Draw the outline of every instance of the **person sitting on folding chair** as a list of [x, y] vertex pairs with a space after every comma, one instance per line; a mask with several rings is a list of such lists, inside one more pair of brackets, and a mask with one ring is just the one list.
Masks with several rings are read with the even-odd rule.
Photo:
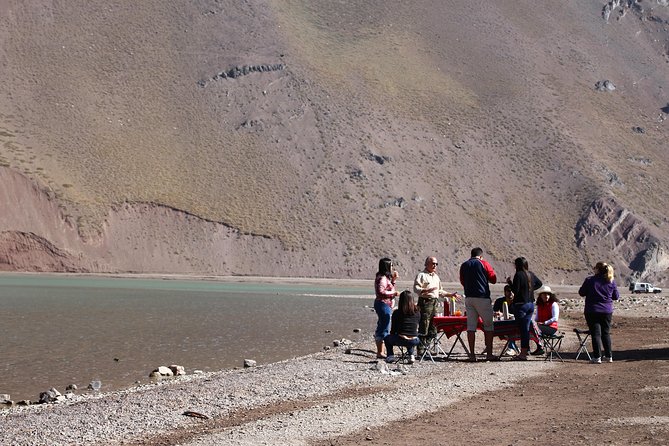
[[[511, 311], [513, 307], [513, 303], [514, 295], [510, 285], [506, 284], [503, 289], [504, 295], [496, 299], [493, 304], [493, 310], [494, 314], [498, 319], [504, 317], [505, 319], [509, 316]], [[514, 356], [520, 353], [520, 351], [514, 340], [510, 340], [505, 355], [510, 356]], [[508, 313], [505, 318], [504, 307], [505, 301], [507, 305], [506, 308]]]
[[408, 363], [415, 363], [414, 349], [420, 342], [418, 336], [418, 328], [421, 316], [420, 311], [414, 302], [411, 291], [405, 290], [400, 294], [398, 308], [392, 313], [390, 334], [384, 338], [387, 355], [386, 361], [391, 363], [396, 361], [393, 346], [400, 346], [407, 347]]
[[[538, 294], [536, 305], [536, 311], [534, 317], [542, 336], [554, 336], [558, 329], [559, 311], [558, 298], [549, 286], [544, 285], [534, 292]], [[542, 346], [539, 344], [536, 350], [530, 354], [534, 355], [543, 355], [545, 352]]]

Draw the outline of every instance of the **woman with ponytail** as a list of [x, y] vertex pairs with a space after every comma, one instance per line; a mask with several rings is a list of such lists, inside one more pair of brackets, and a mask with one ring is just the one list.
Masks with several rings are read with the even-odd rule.
[[604, 362], [612, 362], [612, 354], [610, 330], [614, 307], [612, 302], [619, 299], [619, 293], [614, 278], [614, 272], [612, 266], [603, 262], [598, 262], [594, 268], [594, 275], [587, 277], [579, 290], [579, 295], [585, 297], [584, 315], [591, 334], [593, 353], [591, 362], [597, 364]]

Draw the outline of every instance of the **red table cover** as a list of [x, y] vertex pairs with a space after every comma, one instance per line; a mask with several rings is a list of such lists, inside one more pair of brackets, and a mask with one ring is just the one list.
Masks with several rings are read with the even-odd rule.
[[[437, 316], [433, 318], [433, 323], [438, 331], [443, 332], [447, 338], [467, 330], [467, 316]], [[505, 339], [520, 340], [520, 333], [518, 325], [515, 320], [502, 320], [500, 321], [494, 321], [494, 326], [493, 335]], [[538, 329], [534, 323], [530, 328], [530, 339], [539, 342]], [[479, 318], [477, 329], [482, 331], [482, 320]]]

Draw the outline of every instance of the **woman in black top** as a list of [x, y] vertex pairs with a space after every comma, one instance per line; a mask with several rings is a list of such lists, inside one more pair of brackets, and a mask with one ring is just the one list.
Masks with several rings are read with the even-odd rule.
[[534, 290], [540, 288], [543, 284], [529, 269], [527, 260], [523, 257], [519, 257], [514, 260], [516, 272], [512, 280], [507, 277], [507, 282], [511, 287], [514, 294], [513, 312], [515, 319], [519, 325], [521, 346], [521, 353], [512, 359], [517, 360], [527, 360], [530, 338], [530, 330], [534, 309]]
[[407, 352], [409, 355], [409, 363], [415, 362], [414, 353], [414, 348], [419, 344], [418, 333], [418, 328], [421, 316], [420, 311], [415, 304], [411, 291], [407, 290], [400, 293], [398, 307], [392, 314], [390, 334], [384, 338], [387, 354], [386, 362], [394, 362], [393, 347], [395, 345], [407, 347]]

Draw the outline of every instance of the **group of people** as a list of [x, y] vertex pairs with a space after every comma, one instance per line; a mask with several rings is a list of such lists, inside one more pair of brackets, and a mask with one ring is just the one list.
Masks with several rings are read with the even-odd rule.
[[[436, 272], [438, 264], [437, 258], [432, 256], [426, 259], [424, 270], [415, 276], [413, 290], [398, 291], [395, 286], [399, 276], [390, 258], [381, 258], [375, 281], [375, 298], [374, 306], [378, 319], [375, 337], [377, 358], [395, 361], [394, 346], [406, 347], [410, 363], [415, 362], [415, 349], [420, 358], [438, 335], [432, 321], [436, 314], [439, 298], [454, 298], [461, 303], [464, 298], [470, 362], [476, 362], [475, 345], [477, 328], [482, 322], [485, 344], [485, 360], [490, 361], [500, 360], [493, 353], [494, 315], [504, 312], [504, 302], [518, 325], [520, 336], [520, 350], [512, 341], [508, 347], [517, 353], [512, 360], [526, 361], [529, 354], [545, 354], [540, 343], [534, 351], [530, 353], [530, 329], [535, 322], [543, 335], [553, 335], [558, 331], [559, 311], [558, 297], [531, 271], [526, 258], [520, 256], [514, 260], [515, 273], [513, 277], [507, 277], [503, 295], [492, 304], [489, 284], [497, 284], [497, 276], [493, 268], [482, 256], [483, 250], [477, 247], [471, 250], [471, 257], [460, 265], [459, 277], [465, 296], [445, 291]], [[591, 334], [593, 350], [592, 363], [612, 362], [610, 330], [613, 310], [613, 301], [619, 298], [612, 266], [600, 261], [595, 266], [593, 275], [586, 278], [578, 293], [585, 298], [585, 318]], [[399, 295], [397, 309], [393, 311], [393, 299]], [[414, 301], [414, 292], [418, 299]]]

